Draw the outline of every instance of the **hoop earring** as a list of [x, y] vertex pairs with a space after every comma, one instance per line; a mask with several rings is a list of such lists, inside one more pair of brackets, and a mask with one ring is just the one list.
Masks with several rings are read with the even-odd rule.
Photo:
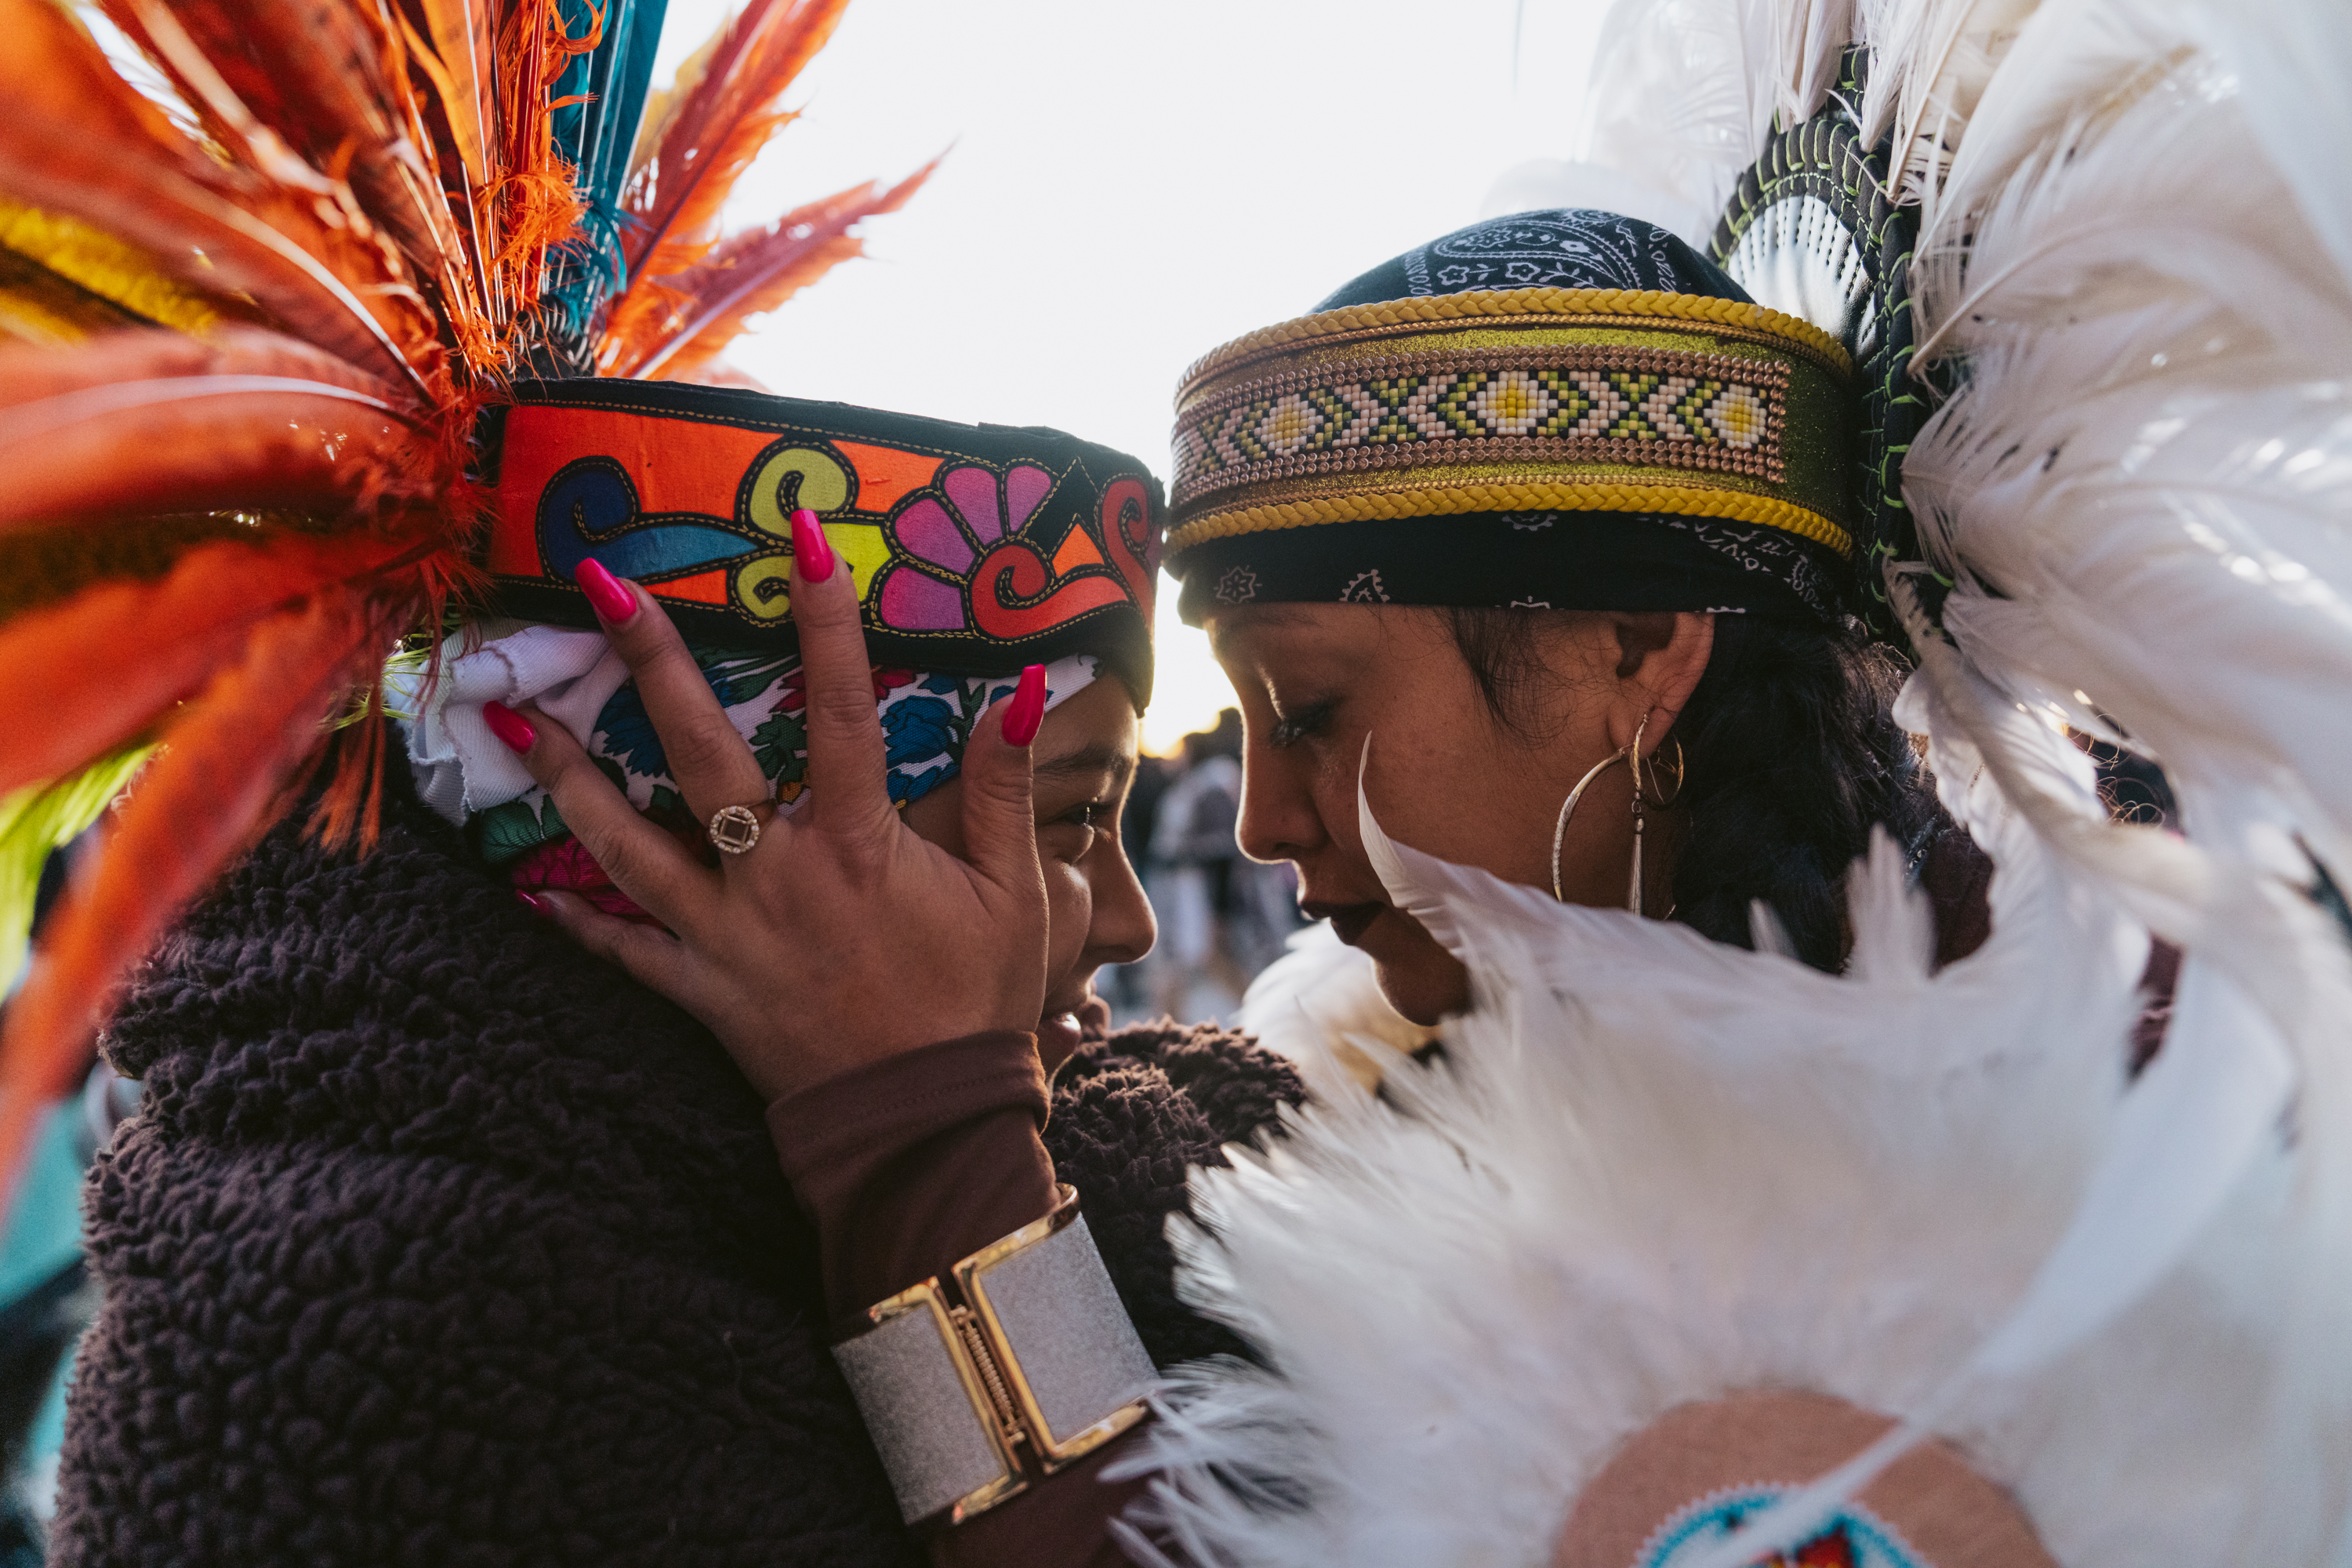
[[1617, 763], [1626, 761], [1634, 754], [1631, 746], [1622, 749], [1592, 766], [1578, 782], [1568, 795], [1557, 820], [1551, 857], [1552, 888], [1556, 901], [1565, 901], [1561, 880], [1560, 858], [1565, 832], [1571, 816], [1586, 789], [1601, 773]]
[[[1560, 861], [1566, 829], [1583, 793], [1600, 773], [1620, 762], [1627, 763], [1634, 782], [1632, 805], [1634, 837], [1627, 908], [1635, 914], [1643, 913], [1643, 853], [1644, 835], [1644, 787], [1642, 777], [1642, 757], [1639, 747], [1648, 721], [1645, 715], [1633, 743], [1594, 764], [1577, 783], [1565, 799], [1556, 823], [1551, 859], [1552, 887], [1556, 901], [1564, 901]], [[1679, 796], [1686, 773], [1686, 759], [1678, 737], [1675, 739], [1676, 763], [1673, 790], [1650, 804], [1654, 810], [1671, 806]], [[1657, 791], [1657, 772], [1653, 758], [1647, 792]]]
[[[1643, 913], [1644, 892], [1643, 851], [1645, 837], [1645, 794], [1656, 790], [1657, 773], [1653, 757], [1647, 790], [1643, 784], [1641, 744], [1648, 719], [1645, 714], [1631, 747], [1629, 763], [1633, 783], [1631, 808], [1633, 816], [1633, 837], [1627, 910], [1637, 915]], [[1674, 791], [1649, 804], [1658, 810], [1669, 806], [1678, 798], [1686, 774], [1686, 759], [1678, 738], [1675, 739], [1676, 764]]]

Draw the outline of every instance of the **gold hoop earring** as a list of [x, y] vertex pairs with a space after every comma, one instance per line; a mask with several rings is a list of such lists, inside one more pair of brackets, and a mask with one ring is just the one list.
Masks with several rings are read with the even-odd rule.
[[1670, 793], [1658, 794], [1656, 789], [1658, 775], [1655, 752], [1648, 759], [1650, 787], [1653, 796], [1647, 803], [1650, 809], [1660, 810], [1671, 807], [1678, 798], [1686, 778], [1686, 760], [1679, 737], [1669, 737], [1675, 749], [1675, 767], [1674, 774], [1674, 787]]
[[1633, 843], [1627, 910], [1638, 916], [1643, 913], [1643, 902], [1645, 818], [1641, 767], [1643, 759], [1641, 748], [1648, 717], [1645, 713], [1629, 750], [1631, 754], [1629, 764], [1633, 778], [1631, 808], [1633, 823]]
[[[1645, 794], [1656, 791], [1657, 772], [1652, 757], [1648, 788], [1643, 784], [1641, 743], [1648, 718], [1645, 714], [1631, 748], [1630, 765], [1633, 780], [1632, 805], [1633, 837], [1627, 909], [1637, 915], [1643, 913], [1644, 896], [1643, 852], [1645, 838]], [[1686, 773], [1686, 758], [1676, 738], [1676, 767], [1674, 791], [1648, 804], [1653, 809], [1664, 809], [1679, 797]]]
[[[1641, 742], [1646, 729], [1646, 714], [1632, 744], [1603, 759], [1586, 773], [1570, 792], [1557, 818], [1552, 851], [1552, 889], [1557, 901], [1565, 901], [1560, 864], [1565, 831], [1584, 791], [1602, 771], [1620, 762], [1626, 762], [1633, 777], [1633, 840], [1627, 910], [1638, 915], [1643, 912], [1643, 847], [1645, 834], [1644, 795], [1656, 792], [1658, 776], [1653, 757], [1646, 789], [1643, 781]], [[1686, 758], [1679, 738], [1673, 738], [1676, 754], [1673, 790], [1648, 803], [1651, 809], [1666, 809], [1678, 799], [1686, 776]]]
[[1616, 763], [1628, 761], [1634, 753], [1631, 746], [1622, 749], [1592, 766], [1576, 784], [1567, 796], [1557, 820], [1551, 857], [1552, 889], [1557, 901], [1565, 901], [1561, 879], [1560, 858], [1565, 831], [1583, 793], [1599, 774]]

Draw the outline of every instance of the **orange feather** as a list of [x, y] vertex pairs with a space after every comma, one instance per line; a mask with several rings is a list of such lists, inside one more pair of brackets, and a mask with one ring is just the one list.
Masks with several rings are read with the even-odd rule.
[[0, 760], [0, 795], [71, 772], [146, 732], [172, 705], [188, 697], [237, 652], [250, 626], [326, 585], [371, 586], [415, 552], [410, 540], [362, 536], [333, 540], [290, 534], [269, 540], [225, 542], [190, 549], [160, 582], [109, 582], [0, 626], [0, 727], [11, 739]]
[[573, 234], [584, 207], [573, 185], [574, 170], [561, 157], [553, 142], [551, 86], [569, 57], [593, 49], [601, 38], [601, 12], [583, 38], [568, 36], [556, 0], [519, 0], [505, 22], [499, 42], [498, 93], [501, 106], [513, 106], [505, 117], [501, 178], [485, 198], [493, 216], [495, 286], [516, 317], [524, 317], [536, 305], [545, 280], [547, 251]]
[[373, 232], [354, 204], [209, 158], [114, 73], [92, 40], [49, 0], [0, 0], [0, 189], [52, 210], [84, 219], [149, 249], [179, 280], [212, 293], [247, 293], [292, 334], [409, 383], [421, 401], [435, 402], [446, 391], [437, 321], [391, 246]]
[[496, 37], [492, 0], [418, 0], [430, 48], [446, 84], [438, 89], [444, 112], [470, 190], [478, 190], [491, 181], [498, 147], [498, 107], [496, 87]]
[[181, 376], [260, 375], [322, 384], [392, 404], [400, 402], [402, 389], [325, 350], [268, 330], [237, 325], [219, 328], [201, 340], [166, 330], [132, 327], [94, 336], [72, 346], [0, 346], [0, 411], [91, 388]]
[[40, 1110], [68, 1089], [87, 1061], [89, 1046], [129, 964], [146, 950], [170, 920], [282, 811], [305, 764], [319, 752], [334, 704], [390, 638], [386, 623], [349, 592], [333, 591], [256, 628], [240, 660], [215, 677], [197, 701], [163, 736], [163, 748], [135, 782], [107, 826], [105, 852], [90, 873], [76, 879], [58, 909], [24, 987], [12, 1002], [0, 1032], [0, 1212], [5, 1212]]
[[[616, 364], [611, 374], [676, 379], [715, 358], [742, 330], [748, 317], [777, 308], [838, 263], [863, 253], [863, 242], [849, 233], [860, 220], [900, 208], [938, 166], [936, 160], [885, 192], [874, 181], [800, 209], [767, 226], [729, 238], [704, 261], [682, 273], [659, 280], [661, 314], [625, 317], [615, 309], [614, 323], [636, 335], [625, 351], [626, 367]], [[637, 297], [634, 288], [623, 305]]]
[[624, 232], [623, 247], [631, 279], [678, 270], [698, 258], [709, 242], [733, 183], [788, 117], [776, 110], [776, 101], [830, 37], [847, 0], [752, 0], [721, 37], [700, 79], [670, 113], [650, 156], [633, 177], [623, 204], [634, 221]]
[[[345, 0], [243, 0], [233, 9], [203, 0], [108, 0], [110, 16], [135, 16], [143, 39], [191, 100], [203, 101], [227, 122], [247, 120], [267, 126], [314, 170], [339, 172], [372, 218], [390, 233], [425, 277], [440, 279], [463, 254], [409, 95], [406, 53], [387, 16]], [[173, 24], [203, 61], [188, 60], [163, 36]], [[158, 27], [158, 9], [168, 5], [169, 22]]]
[[383, 498], [427, 503], [442, 489], [441, 465], [412, 426], [362, 394], [237, 376], [169, 377], [95, 388], [0, 411], [0, 469], [11, 477], [0, 494], [0, 531], [79, 514], [279, 508], [345, 514]]

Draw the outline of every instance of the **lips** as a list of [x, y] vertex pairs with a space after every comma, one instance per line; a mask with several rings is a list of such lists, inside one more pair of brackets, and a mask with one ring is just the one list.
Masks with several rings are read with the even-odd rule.
[[1312, 902], [1302, 903], [1302, 910], [1311, 918], [1329, 920], [1335, 932], [1344, 943], [1353, 946], [1369, 926], [1391, 907], [1385, 903], [1374, 900], [1349, 905], [1339, 905]]
[[1097, 1035], [1107, 1031], [1110, 1020], [1108, 1008], [1094, 994], [1090, 977], [1073, 993], [1065, 993], [1047, 999], [1036, 1029], [1040, 1053], [1049, 1071], [1083, 1044], [1090, 1026]]

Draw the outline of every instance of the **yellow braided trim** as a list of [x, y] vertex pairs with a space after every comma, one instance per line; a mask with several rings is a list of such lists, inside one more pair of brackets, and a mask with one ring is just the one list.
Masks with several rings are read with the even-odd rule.
[[1847, 531], [1816, 511], [1777, 498], [1696, 487], [1621, 483], [1535, 481], [1453, 485], [1443, 489], [1359, 494], [1249, 506], [1201, 518], [1170, 531], [1165, 546], [1170, 555], [1206, 541], [1246, 533], [1338, 522], [1477, 512], [1543, 510], [1644, 512], [1713, 517], [1773, 527], [1852, 555], [1854, 546]]
[[1196, 384], [1229, 363], [1276, 347], [1301, 343], [1319, 337], [1375, 328], [1499, 318], [1552, 315], [1617, 316], [1681, 323], [1704, 322], [1743, 328], [1779, 336], [1851, 375], [1852, 360], [1837, 338], [1804, 320], [1753, 303], [1654, 290], [1532, 289], [1482, 290], [1352, 306], [1310, 315], [1261, 329], [1209, 352], [1185, 373], [1180, 386], [1180, 401]]

